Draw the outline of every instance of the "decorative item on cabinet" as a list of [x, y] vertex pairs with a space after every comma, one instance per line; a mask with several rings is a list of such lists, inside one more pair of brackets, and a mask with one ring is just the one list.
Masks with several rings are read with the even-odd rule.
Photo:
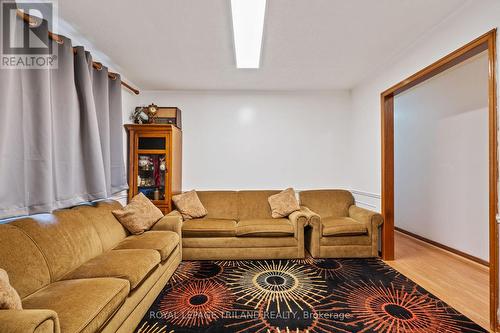
[[182, 189], [182, 131], [178, 128], [172, 125], [144, 124], [128, 124], [124, 126], [128, 130], [129, 150], [128, 158], [129, 172], [129, 188], [128, 199], [130, 199], [139, 193], [143, 193], [147, 197], [159, 208], [165, 213], [171, 212], [172, 207], [171, 196], [180, 193]]
[[145, 106], [136, 107], [130, 118], [134, 123], [141, 124], [149, 123], [150, 124], [170, 124], [175, 126], [180, 129], [182, 129], [182, 125], [181, 110], [176, 107], [160, 107], [152, 103], [151, 105]]
[[131, 115], [130, 118], [134, 123], [139, 124], [149, 123], [149, 116], [146, 111], [144, 107], [136, 107], [134, 111]]
[[179, 108], [175, 107], [159, 107], [153, 120], [154, 123], [159, 124], [171, 124], [175, 126], [180, 129], [182, 129], [182, 124], [181, 111]]

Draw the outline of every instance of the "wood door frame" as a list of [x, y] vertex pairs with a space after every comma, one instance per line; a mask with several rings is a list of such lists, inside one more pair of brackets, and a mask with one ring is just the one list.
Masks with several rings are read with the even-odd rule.
[[383, 92], [381, 96], [382, 174], [382, 214], [384, 218], [382, 233], [382, 256], [384, 260], [394, 260], [394, 97], [399, 94], [476, 55], [484, 51], [488, 50], [489, 76], [488, 80], [489, 108], [489, 257], [490, 279], [490, 327], [495, 332], [500, 329], [497, 318], [498, 298], [498, 229], [497, 225], [498, 191], [497, 187], [498, 177], [497, 108], [496, 67], [496, 28], [490, 31], [432, 64]]

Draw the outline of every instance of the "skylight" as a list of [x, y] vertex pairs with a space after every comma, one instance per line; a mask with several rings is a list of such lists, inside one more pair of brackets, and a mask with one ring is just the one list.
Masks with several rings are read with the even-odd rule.
[[260, 60], [262, 41], [266, 4], [266, 0], [231, 0], [231, 4], [236, 61], [237, 68], [260, 68]]

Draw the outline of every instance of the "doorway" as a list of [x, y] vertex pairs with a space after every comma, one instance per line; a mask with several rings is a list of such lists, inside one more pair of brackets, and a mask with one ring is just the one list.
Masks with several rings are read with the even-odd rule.
[[394, 260], [394, 243], [395, 227], [394, 222], [395, 212], [394, 208], [395, 192], [394, 184], [395, 176], [395, 166], [394, 159], [395, 149], [394, 134], [395, 116], [394, 111], [395, 97], [461, 63], [475, 57], [481, 53], [486, 51], [489, 70], [488, 76], [488, 188], [489, 252], [489, 277], [490, 301], [490, 328], [495, 331], [497, 327], [498, 289], [498, 253], [497, 224], [496, 219], [498, 203], [497, 184], [498, 180], [497, 141], [496, 84], [495, 78], [496, 48], [496, 30], [492, 30], [461, 48], [443, 58], [385, 91], [381, 95], [382, 145], [382, 213], [384, 217], [384, 223], [382, 231], [382, 255], [384, 260]]

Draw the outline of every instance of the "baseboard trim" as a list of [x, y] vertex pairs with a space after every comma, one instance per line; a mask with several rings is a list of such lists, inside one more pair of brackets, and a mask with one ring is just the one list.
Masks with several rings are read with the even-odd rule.
[[482, 259], [466, 253], [456, 249], [450, 247], [434, 241], [405, 230], [395, 226], [395, 230], [414, 238], [427, 243], [457, 255], [485, 266], [489, 267], [489, 262]]

